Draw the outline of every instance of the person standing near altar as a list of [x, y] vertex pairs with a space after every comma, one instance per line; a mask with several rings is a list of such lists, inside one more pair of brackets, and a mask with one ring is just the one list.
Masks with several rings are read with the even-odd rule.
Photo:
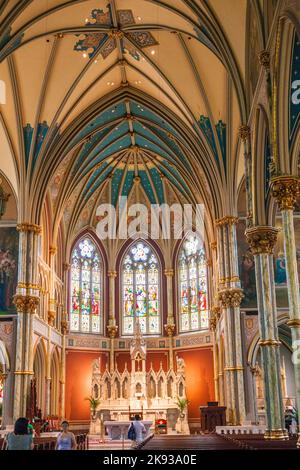
[[132, 447], [136, 447], [143, 441], [147, 431], [144, 425], [140, 420], [140, 416], [139, 415], [135, 415], [135, 419], [131, 423], [128, 429], [128, 438], [132, 440]]

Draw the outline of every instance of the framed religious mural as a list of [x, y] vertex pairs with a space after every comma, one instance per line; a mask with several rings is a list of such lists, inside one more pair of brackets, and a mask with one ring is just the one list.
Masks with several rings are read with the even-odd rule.
[[244, 292], [245, 297], [242, 302], [241, 307], [246, 308], [257, 308], [256, 290], [255, 267], [254, 258], [252, 254], [249, 249], [245, 234], [246, 226], [246, 219], [240, 219], [237, 225], [237, 240], [238, 250], [239, 272], [241, 282], [241, 286]]
[[[284, 250], [284, 242], [282, 228], [282, 221], [280, 215], [276, 217], [276, 227], [280, 229], [278, 236], [278, 240], [274, 252], [274, 273], [276, 296], [277, 307], [282, 308], [288, 308], [288, 302], [287, 277]], [[298, 271], [298, 275], [300, 279], [300, 211], [300, 207], [297, 207], [294, 216], [295, 242], [296, 240], [296, 252]]]
[[16, 311], [13, 302], [13, 297], [16, 291], [17, 281], [18, 251], [19, 235], [15, 227], [1, 227], [0, 230], [0, 314], [15, 313]]

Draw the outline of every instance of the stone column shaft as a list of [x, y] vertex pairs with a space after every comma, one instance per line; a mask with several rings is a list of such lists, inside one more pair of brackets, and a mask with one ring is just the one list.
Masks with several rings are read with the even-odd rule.
[[242, 424], [245, 418], [245, 400], [244, 377], [241, 334], [240, 304], [243, 297], [238, 272], [236, 230], [237, 218], [233, 216], [226, 216], [216, 222], [218, 233], [218, 238], [223, 240], [223, 262], [224, 266], [223, 271], [225, 275], [220, 283], [220, 288], [218, 294], [218, 299], [223, 310], [225, 329], [224, 341], [225, 343], [225, 359], [224, 378], [226, 389], [226, 400], [228, 421], [232, 424]]
[[115, 368], [114, 351], [114, 340], [116, 336], [118, 330], [118, 326], [116, 325], [115, 312], [115, 279], [117, 275], [117, 271], [108, 271], [109, 283], [109, 320], [107, 328], [110, 339], [110, 371], [112, 374]]
[[26, 223], [22, 223], [17, 226], [17, 230], [20, 232], [19, 243], [19, 253], [18, 282], [17, 291], [14, 300], [18, 314], [17, 323], [16, 358], [14, 375], [15, 373], [14, 400], [13, 412], [14, 420], [21, 416], [26, 416], [30, 386], [30, 382], [33, 376], [33, 317], [39, 303], [39, 287], [37, 284], [37, 267], [38, 245], [38, 237], [41, 231], [40, 227], [34, 224]]
[[[299, 196], [300, 190], [300, 179], [292, 176], [279, 176], [272, 179], [272, 192], [273, 196], [276, 200], [282, 215], [282, 222], [286, 268], [289, 305], [289, 313], [290, 319], [287, 323], [291, 328], [294, 369], [296, 392], [296, 404], [298, 412], [298, 424], [300, 417], [300, 362], [298, 353], [300, 346], [300, 304], [299, 281], [297, 265], [297, 260], [295, 236], [293, 213], [297, 197]], [[297, 444], [300, 448], [300, 434], [298, 428], [298, 442]]]
[[166, 269], [164, 273], [166, 277], [167, 281], [167, 323], [165, 326], [165, 330], [168, 336], [169, 340], [169, 365], [170, 369], [174, 369], [174, 362], [173, 341], [173, 337], [175, 330], [175, 324], [173, 306], [173, 279], [174, 273], [173, 269]]
[[262, 358], [262, 364], [264, 375], [265, 397], [266, 421], [267, 427], [265, 437], [267, 439], [286, 439], [287, 437], [284, 427], [284, 418], [282, 392], [281, 387], [280, 364], [279, 347], [280, 343], [278, 337], [277, 316], [274, 277], [273, 256], [273, 251], [277, 238], [278, 230], [269, 226], [258, 226], [246, 230], [246, 235], [250, 248], [255, 260], [256, 276], [256, 283], [259, 315], [260, 331], [260, 342]]

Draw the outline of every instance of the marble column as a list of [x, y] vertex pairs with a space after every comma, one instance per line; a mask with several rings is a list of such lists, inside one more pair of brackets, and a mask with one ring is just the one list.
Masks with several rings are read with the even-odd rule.
[[115, 368], [114, 351], [114, 343], [116, 335], [117, 335], [118, 327], [116, 324], [115, 313], [115, 280], [117, 276], [117, 271], [108, 271], [109, 283], [109, 320], [107, 328], [110, 339], [110, 372], [113, 373]]
[[[292, 337], [293, 359], [294, 370], [296, 389], [296, 402], [298, 413], [298, 424], [300, 419], [300, 360], [298, 351], [300, 347], [300, 303], [299, 282], [297, 264], [295, 236], [293, 214], [296, 200], [300, 192], [300, 179], [292, 176], [279, 176], [272, 179], [272, 195], [276, 200], [282, 215], [282, 223], [287, 280], [289, 307], [289, 314], [290, 320], [286, 323], [290, 326]], [[300, 434], [299, 432], [297, 446], [300, 447]]]
[[244, 167], [245, 175], [246, 197], [246, 203], [247, 219], [246, 223], [247, 229], [253, 225], [253, 202], [252, 179], [252, 165], [251, 142], [251, 129], [246, 125], [244, 125], [239, 127], [239, 135], [242, 141], [244, 149]]
[[55, 257], [57, 250], [56, 246], [51, 246], [49, 250], [49, 254], [50, 276], [49, 296], [48, 317], [48, 321], [49, 325], [54, 326], [55, 326], [56, 320], [56, 311], [55, 286], [54, 280], [55, 268]]
[[21, 416], [26, 416], [28, 411], [27, 409], [30, 387], [30, 383], [33, 376], [33, 317], [39, 304], [39, 287], [37, 284], [38, 237], [41, 232], [41, 227], [37, 225], [29, 223], [22, 223], [17, 225], [17, 229], [20, 233], [19, 238], [19, 251], [18, 280], [17, 291], [14, 297], [17, 313], [17, 332], [16, 345], [14, 399], [13, 415], [15, 420]]
[[214, 348], [213, 352], [214, 362], [214, 376], [215, 392], [216, 402], [217, 400], [220, 404], [220, 397], [221, 393], [219, 379], [220, 379], [219, 372], [219, 354], [217, 354], [216, 332], [217, 324], [218, 320], [220, 316], [220, 308], [217, 306], [215, 306], [211, 308], [210, 313], [210, 329], [212, 333], [213, 337], [213, 342]]
[[236, 232], [237, 217], [232, 216], [226, 216], [216, 221], [218, 240], [218, 245], [223, 253], [221, 258], [223, 262], [223, 267], [221, 271], [219, 290], [217, 296], [224, 315], [225, 332], [224, 336], [225, 346], [225, 375], [226, 397], [227, 415], [229, 423], [235, 425], [243, 423], [246, 415], [245, 408], [245, 397], [244, 374], [241, 334], [241, 322], [240, 305], [244, 296], [240, 284], [238, 269]]
[[174, 369], [174, 359], [173, 342], [173, 338], [175, 330], [175, 324], [173, 306], [173, 285], [174, 269], [166, 269], [164, 272], [167, 282], [167, 322], [164, 326], [166, 332], [169, 340], [169, 365], [170, 369]]
[[45, 406], [45, 410], [46, 416], [50, 416], [51, 406], [51, 340], [50, 342], [51, 334], [51, 326], [49, 325], [48, 324], [47, 343], [46, 364], [46, 389]]
[[284, 428], [284, 415], [280, 371], [280, 361], [279, 350], [280, 342], [278, 336], [276, 302], [274, 277], [273, 254], [274, 247], [277, 241], [278, 229], [270, 226], [256, 226], [246, 230], [246, 235], [249, 246], [255, 260], [257, 299], [258, 303], [260, 334], [260, 342], [264, 380], [265, 393], [266, 427], [265, 439], [287, 439], [287, 434]]
[[66, 336], [68, 332], [68, 328], [66, 318], [64, 314], [64, 318], [61, 323], [62, 343], [61, 357], [60, 366], [60, 414], [61, 418], [65, 418], [65, 391], [66, 369]]

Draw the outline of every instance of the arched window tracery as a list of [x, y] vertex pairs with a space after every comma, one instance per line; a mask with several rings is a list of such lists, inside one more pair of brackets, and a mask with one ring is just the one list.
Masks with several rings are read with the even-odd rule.
[[71, 262], [71, 302], [70, 325], [70, 330], [75, 332], [90, 333], [102, 333], [103, 304], [102, 283], [102, 275], [103, 267], [100, 253], [94, 242], [88, 237], [79, 240], [72, 251]]
[[209, 324], [207, 298], [207, 268], [205, 252], [203, 244], [197, 236], [191, 234], [184, 240], [179, 253], [178, 261], [179, 283], [179, 328], [180, 332], [184, 332], [195, 331], [208, 328]]
[[138, 317], [143, 334], [158, 334], [161, 332], [160, 297], [160, 265], [157, 256], [149, 245], [142, 241], [138, 241], [128, 249], [124, 257], [121, 268], [122, 272], [122, 330], [124, 335], [132, 335], [134, 332], [134, 320]]

